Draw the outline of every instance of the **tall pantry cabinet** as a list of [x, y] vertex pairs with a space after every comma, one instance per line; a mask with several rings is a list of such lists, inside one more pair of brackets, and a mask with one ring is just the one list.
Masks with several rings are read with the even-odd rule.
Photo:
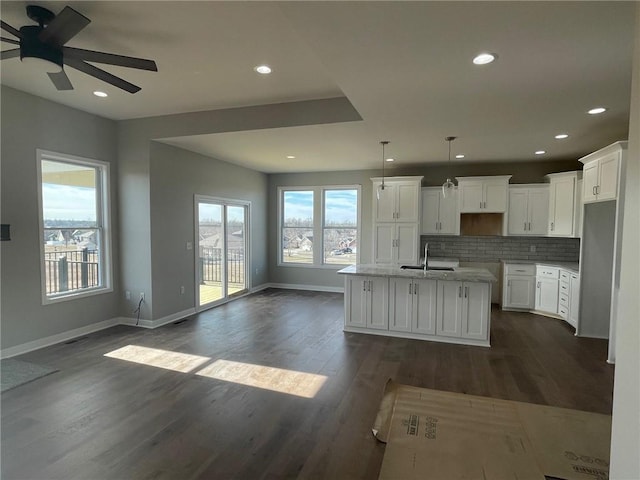
[[417, 264], [419, 259], [418, 254], [420, 238], [421, 202], [421, 187], [422, 175], [413, 177], [390, 177], [384, 178], [384, 189], [382, 178], [372, 178], [373, 186], [373, 259], [376, 264], [394, 265]]

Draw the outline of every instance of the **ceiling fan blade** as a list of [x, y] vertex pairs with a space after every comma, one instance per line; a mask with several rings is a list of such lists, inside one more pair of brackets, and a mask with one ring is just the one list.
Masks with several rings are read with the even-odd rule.
[[157, 66], [154, 61], [140, 58], [118, 55], [102, 52], [69, 47], [63, 47], [63, 53], [65, 58], [73, 58], [86, 61], [120, 66], [144, 70], [157, 71]]
[[0, 41], [13, 44], [15, 45], [19, 45], [21, 43], [17, 40], [16, 40], [4, 37], [0, 37]]
[[87, 63], [83, 60], [72, 58], [64, 58], [64, 63], [80, 71], [124, 90], [130, 93], [135, 93], [142, 89], [141, 88], [105, 71]]
[[16, 29], [3, 21], [0, 20], [0, 27], [4, 30], [12, 34], [18, 38], [22, 39], [22, 35], [19, 30]]
[[0, 60], [18, 57], [20, 56], [20, 50], [20, 48], [16, 49], [7, 50], [0, 52]]
[[63, 69], [62, 71], [54, 73], [49, 72], [48, 75], [54, 85], [56, 89], [60, 91], [73, 90], [73, 86]]
[[65, 7], [42, 31], [38, 36], [39, 40], [58, 46], [62, 46], [73, 37], [77, 34], [92, 21], [67, 5]]

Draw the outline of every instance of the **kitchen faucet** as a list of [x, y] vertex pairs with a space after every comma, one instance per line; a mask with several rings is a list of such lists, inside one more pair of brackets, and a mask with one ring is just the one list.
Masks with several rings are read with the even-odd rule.
[[424, 252], [424, 269], [425, 273], [427, 271], [428, 261], [428, 242], [425, 243]]

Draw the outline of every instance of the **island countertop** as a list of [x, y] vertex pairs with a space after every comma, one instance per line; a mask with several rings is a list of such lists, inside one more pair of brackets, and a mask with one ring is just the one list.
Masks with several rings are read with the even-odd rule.
[[359, 264], [357, 265], [351, 265], [338, 271], [338, 274], [387, 277], [397, 277], [417, 279], [425, 279], [455, 281], [474, 282], [497, 282], [496, 278], [489, 270], [482, 268], [456, 267], [453, 271], [431, 270], [402, 269], [398, 266], [387, 266], [372, 264]]

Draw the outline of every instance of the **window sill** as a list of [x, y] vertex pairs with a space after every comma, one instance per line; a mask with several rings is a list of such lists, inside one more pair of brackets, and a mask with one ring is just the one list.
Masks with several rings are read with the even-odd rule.
[[96, 287], [98, 288], [88, 289], [84, 290], [66, 294], [61, 294], [54, 296], [48, 296], [44, 295], [42, 299], [42, 305], [48, 305], [60, 303], [68, 301], [78, 300], [84, 298], [113, 292], [113, 287]]

